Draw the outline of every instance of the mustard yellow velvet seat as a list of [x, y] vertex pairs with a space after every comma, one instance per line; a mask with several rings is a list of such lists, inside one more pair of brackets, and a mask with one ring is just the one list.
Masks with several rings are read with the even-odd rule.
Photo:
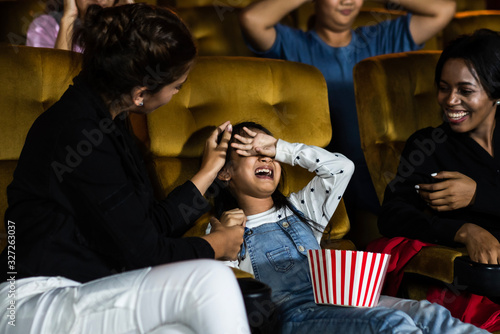
[[387, 184], [395, 177], [400, 154], [407, 139], [416, 130], [429, 126], [438, 126], [442, 121], [439, 106], [436, 99], [436, 89], [434, 83], [434, 70], [441, 51], [417, 51], [412, 52], [384, 55], [366, 59], [356, 65], [354, 72], [355, 91], [362, 145], [379, 200], [381, 201]]
[[485, 28], [500, 32], [500, 10], [481, 10], [479, 11], [468, 11], [457, 13], [448, 25], [443, 31], [443, 45], [446, 46], [447, 44], [461, 35], [473, 33], [476, 29]]
[[[396, 174], [399, 159], [405, 143], [409, 136], [419, 129], [430, 126], [436, 126], [442, 123], [441, 112], [436, 99], [436, 88], [434, 84], [434, 73], [436, 64], [441, 51], [417, 51], [373, 57], [366, 59], [356, 65], [354, 69], [354, 79], [358, 117], [362, 147], [373, 182], [380, 202], [382, 202], [385, 188]], [[459, 249], [437, 246], [427, 247], [411, 260], [405, 268], [405, 272], [423, 275], [449, 284], [454, 281], [454, 259], [465, 254], [465, 249]]]
[[457, 4], [457, 12], [467, 11], [478, 10], [483, 10], [487, 8], [487, 0], [456, 0]]
[[[188, 79], [180, 93], [176, 95], [168, 105], [162, 107], [147, 117], [130, 115], [134, 131], [145, 147], [151, 149], [153, 160], [152, 167], [159, 177], [158, 193], [166, 193], [194, 175], [199, 166], [199, 160], [205, 140], [213, 127], [227, 120], [234, 122], [248, 120], [260, 122], [274, 131], [275, 135], [289, 141], [300, 141], [314, 145], [323, 146], [327, 144], [331, 135], [327, 98], [326, 84], [320, 72], [311, 66], [292, 62], [264, 60], [253, 58], [230, 58], [200, 57], [196, 63]], [[39, 48], [2, 46], [0, 50], [0, 79], [3, 88], [0, 92], [0, 212], [2, 218], [7, 206], [6, 188], [12, 179], [12, 174], [23, 145], [26, 134], [36, 117], [59, 99], [79, 70], [80, 55], [72, 52]], [[332, 220], [333, 227], [330, 234], [331, 243], [334, 247], [353, 248], [352, 242], [340, 239], [349, 231], [349, 222], [342, 202]], [[298, 190], [312, 178], [312, 174], [300, 168], [287, 168], [288, 182], [285, 191]], [[201, 221], [189, 234], [194, 235], [204, 233], [207, 219]], [[1, 223], [0, 232], [1, 248], [5, 247], [5, 228]]]
[[247, 47], [244, 42], [238, 19], [238, 14], [241, 9], [222, 5], [211, 5], [207, 6], [202, 6], [186, 8], [182, 7], [174, 9], [184, 21], [189, 28], [197, 44], [198, 52], [199, 56], [252, 56], [254, 55]]
[[[174, 5], [174, 9], [184, 21], [189, 28], [195, 39], [198, 49], [199, 56], [255, 56], [247, 47], [242, 35], [238, 19], [238, 14], [242, 9], [256, 0], [176, 0]], [[161, 5], [167, 0], [158, 0], [158, 4]]]
[[[255, 56], [255, 54], [246, 46], [238, 19], [238, 15], [246, 2], [237, 2], [238, 6], [231, 5], [231, 1], [218, 1], [205, 5], [201, 5], [189, 7], [184, 3], [174, 9], [187, 25], [191, 32], [197, 45], [199, 56]], [[282, 21], [282, 23], [293, 26], [294, 24], [291, 16], [286, 16]]]

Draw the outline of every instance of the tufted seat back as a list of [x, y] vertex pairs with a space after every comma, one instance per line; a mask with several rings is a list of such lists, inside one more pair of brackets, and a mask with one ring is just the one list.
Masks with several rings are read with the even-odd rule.
[[238, 19], [238, 14], [241, 9], [223, 5], [213, 5], [209, 6], [203, 6], [188, 8], [180, 8], [174, 9], [184, 21], [189, 28], [197, 44], [199, 56], [215, 56], [219, 55], [228, 56], [253, 56], [253, 54], [247, 47], [244, 42]]
[[443, 45], [445, 46], [461, 35], [473, 33], [476, 29], [485, 28], [500, 32], [500, 10], [481, 10], [479, 11], [468, 11], [457, 13], [448, 25], [443, 31]]
[[395, 176], [401, 152], [408, 137], [417, 130], [426, 127], [439, 125], [442, 121], [440, 110], [436, 98], [436, 88], [434, 84], [434, 70], [441, 51], [417, 51], [379, 56], [366, 59], [357, 64], [354, 69], [354, 79], [358, 117], [362, 147], [379, 200], [382, 201], [384, 192], [387, 185]]

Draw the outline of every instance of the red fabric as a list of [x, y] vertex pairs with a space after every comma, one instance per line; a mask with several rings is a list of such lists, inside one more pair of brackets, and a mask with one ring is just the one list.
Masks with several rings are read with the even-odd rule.
[[368, 245], [366, 250], [370, 252], [384, 253], [392, 255], [391, 256], [383, 289], [382, 294], [392, 296], [396, 296], [398, 290], [402, 280], [404, 272], [403, 270], [406, 264], [424, 247], [434, 245], [417, 240], [414, 240], [402, 237], [397, 237], [390, 239], [384, 237], [373, 241]]
[[491, 332], [500, 330], [500, 305], [493, 302], [486, 297], [473, 294], [463, 291], [453, 291], [446, 287], [439, 287], [431, 286], [428, 291], [427, 298], [430, 302], [434, 302], [447, 308], [453, 316], [464, 322], [473, 324], [476, 326]]
[[[491, 332], [500, 330], [500, 305], [493, 302], [486, 297], [473, 294], [463, 291], [453, 291], [447, 287], [441, 287], [431, 286], [428, 291], [427, 298], [430, 301], [441, 305], [447, 308], [453, 316], [464, 322], [473, 324], [476, 326]], [[391, 254], [391, 257], [386, 278], [383, 294], [395, 296], [399, 288], [404, 273], [403, 270], [406, 263], [424, 247], [433, 245], [432, 244], [406, 238], [402, 237], [391, 238], [381, 238], [374, 241], [367, 246], [367, 251]]]

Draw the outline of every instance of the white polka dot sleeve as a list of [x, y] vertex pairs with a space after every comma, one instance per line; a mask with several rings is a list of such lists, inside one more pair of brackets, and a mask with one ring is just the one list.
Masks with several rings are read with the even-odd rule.
[[[289, 198], [292, 204], [307, 217], [315, 222], [325, 228], [336, 209], [354, 171], [354, 165], [351, 160], [339, 153], [332, 153], [319, 147], [296, 143], [289, 143], [280, 139], [277, 143], [276, 154], [275, 160], [294, 166], [297, 165], [317, 174], [301, 191], [290, 194]], [[314, 231], [316, 238], [320, 241], [322, 235], [319, 231]]]

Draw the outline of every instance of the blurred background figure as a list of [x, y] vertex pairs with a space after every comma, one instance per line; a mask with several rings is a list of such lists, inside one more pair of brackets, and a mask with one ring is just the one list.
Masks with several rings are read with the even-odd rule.
[[63, 0], [58, 0], [47, 3], [47, 14], [43, 14], [34, 19], [28, 28], [26, 45], [28, 46], [52, 48], [82, 52], [79, 46], [72, 47], [72, 37], [73, 31], [77, 28], [84, 16], [89, 6], [95, 4], [105, 7], [109, 7], [122, 4], [133, 3], [135, 0]]

